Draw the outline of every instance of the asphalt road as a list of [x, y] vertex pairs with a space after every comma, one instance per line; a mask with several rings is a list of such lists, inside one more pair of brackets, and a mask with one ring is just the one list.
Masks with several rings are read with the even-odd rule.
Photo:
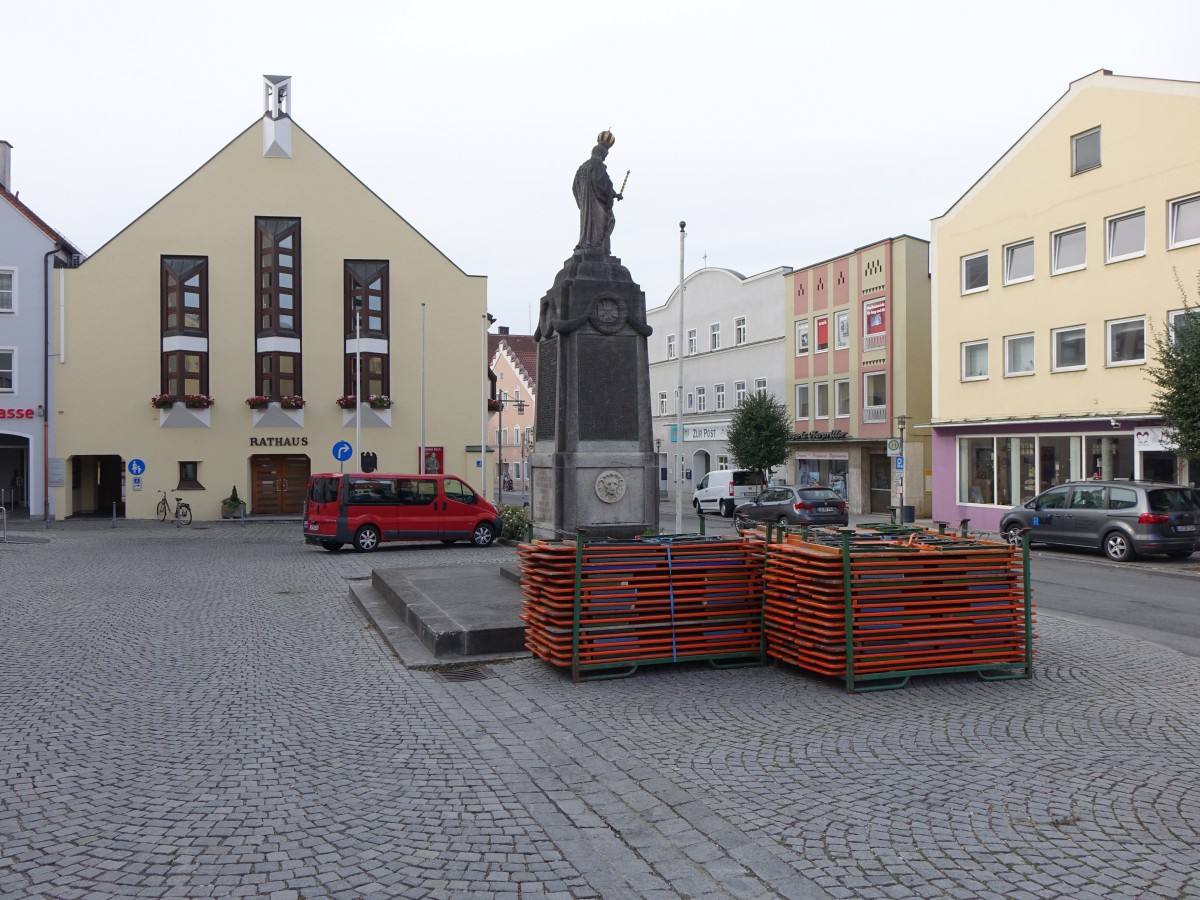
[[1195, 563], [1147, 557], [1133, 564], [1113, 563], [1100, 555], [1079, 552], [1038, 550], [1033, 552], [1031, 567], [1035, 602], [1038, 608], [1082, 622], [1099, 625], [1124, 636], [1152, 642], [1200, 658], [1200, 576]]

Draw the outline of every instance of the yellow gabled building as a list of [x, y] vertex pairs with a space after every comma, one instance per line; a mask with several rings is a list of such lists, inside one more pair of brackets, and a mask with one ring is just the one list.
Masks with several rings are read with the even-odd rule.
[[996, 528], [1004, 510], [1066, 480], [1094, 477], [1200, 482], [1200, 461], [1180, 458], [1163, 437], [1162, 421], [1150, 411], [1155, 387], [1146, 374], [1155, 361], [1154, 341], [1184, 309], [1175, 273], [1195, 300], [1200, 248], [1200, 83], [1117, 76], [1103, 69], [1078, 80], [946, 213], [932, 221], [933, 333], [933, 517], [951, 522], [970, 517], [972, 528]]
[[264, 85], [264, 116], [68, 275], [54, 355], [58, 454], [65, 458], [65, 478], [55, 504], [66, 515], [93, 514], [151, 518], [162, 491], [188, 500], [197, 519], [220, 518], [222, 501], [235, 485], [249, 515], [299, 513], [310, 473], [358, 469], [359, 450], [376, 454], [379, 471], [418, 472], [424, 458], [479, 485], [479, 445], [486, 400], [484, 361], [487, 280], [465, 274], [290, 118], [290, 78], [267, 76]]

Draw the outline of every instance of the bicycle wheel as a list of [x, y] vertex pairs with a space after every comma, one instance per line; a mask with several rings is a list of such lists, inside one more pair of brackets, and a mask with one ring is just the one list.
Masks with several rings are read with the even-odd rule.
[[160, 522], [164, 522], [166, 520], [168, 512], [168, 505], [165, 499], [160, 499], [157, 508], [157, 515]]
[[192, 513], [189, 505], [180, 502], [178, 510], [179, 516], [183, 525], [190, 525], [192, 520]]

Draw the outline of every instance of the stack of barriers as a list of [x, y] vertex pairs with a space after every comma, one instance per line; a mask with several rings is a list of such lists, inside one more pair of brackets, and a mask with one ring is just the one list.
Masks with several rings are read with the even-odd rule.
[[641, 665], [696, 661], [725, 666], [762, 663], [762, 603], [763, 543], [699, 535], [676, 535], [627, 540], [588, 540], [582, 532], [574, 542], [531, 541], [518, 546], [523, 596], [521, 619], [526, 623], [526, 647], [535, 655], [554, 666], [570, 667], [573, 681], [631, 676]]
[[1032, 677], [1034, 615], [1030, 589], [1028, 539], [1018, 546], [907, 527], [881, 524], [857, 528], [782, 530], [774, 540], [769, 527], [750, 534], [746, 540], [761, 542], [765, 555], [764, 633], [767, 656], [812, 672], [844, 679], [848, 693], [903, 687], [913, 675], [974, 671], [987, 680]]

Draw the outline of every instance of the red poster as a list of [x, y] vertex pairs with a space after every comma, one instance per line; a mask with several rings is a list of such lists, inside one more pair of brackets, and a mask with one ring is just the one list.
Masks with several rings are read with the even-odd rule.
[[[444, 447], [440, 446], [426, 446], [425, 449], [424, 465], [423, 474], [444, 474], [445, 470], [444, 457]], [[419, 451], [419, 461], [420, 459], [420, 449]]]
[[818, 349], [827, 348], [829, 343], [829, 322], [827, 317], [817, 319], [817, 329], [816, 344]]
[[886, 302], [883, 298], [864, 302], [864, 321], [865, 329], [864, 333], [868, 335], [884, 333], [886, 329], [885, 312]]

